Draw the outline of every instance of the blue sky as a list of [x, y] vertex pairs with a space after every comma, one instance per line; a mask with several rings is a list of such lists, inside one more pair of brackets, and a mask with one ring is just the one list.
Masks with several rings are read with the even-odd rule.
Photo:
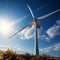
[[[58, 0], [52, 0], [54, 1], [50, 0], [49, 1], [47, 0], [0, 0], [0, 24], [2, 20], [3, 21], [7, 21], [6, 20], [10, 23], [7, 25], [11, 25], [12, 29], [11, 27], [11, 31], [9, 31], [7, 35], [7, 33], [4, 33], [0, 31], [0, 49], [3, 48], [1, 49], [11, 48], [17, 51], [27, 51], [33, 54], [34, 52], [34, 26], [32, 25], [28, 27], [22, 31], [20, 33], [9, 39], [8, 38], [8, 37], [17, 31], [23, 28], [27, 24], [33, 20], [33, 19], [29, 11], [29, 9], [28, 9], [26, 4], [28, 4], [31, 8], [36, 18], [37, 18], [39, 17], [47, 14], [57, 10], [60, 9], [60, 1]], [[38, 22], [41, 27], [41, 28], [38, 29], [38, 38], [39, 48], [40, 54], [44, 54], [42, 53], [49, 54], [55, 56], [59, 56], [60, 58], [60, 11], [46, 18], [39, 20], [38, 21]]]

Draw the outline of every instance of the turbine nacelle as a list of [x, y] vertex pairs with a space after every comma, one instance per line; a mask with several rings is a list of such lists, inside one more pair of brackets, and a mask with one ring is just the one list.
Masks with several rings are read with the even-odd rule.
[[40, 25], [38, 23], [36, 17], [33, 21], [34, 26], [36, 26], [36, 28], [40, 28]]

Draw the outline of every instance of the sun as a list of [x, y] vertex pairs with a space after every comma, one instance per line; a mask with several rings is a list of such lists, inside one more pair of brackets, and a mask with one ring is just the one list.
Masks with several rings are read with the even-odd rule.
[[0, 24], [0, 31], [5, 34], [9, 33], [11, 31], [12, 25], [11, 27], [10, 22], [6, 21], [1, 21]]

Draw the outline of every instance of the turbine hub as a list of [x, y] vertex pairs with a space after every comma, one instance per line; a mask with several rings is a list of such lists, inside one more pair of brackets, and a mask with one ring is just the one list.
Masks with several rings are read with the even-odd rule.
[[40, 25], [38, 24], [37, 19], [34, 19], [34, 20], [33, 24], [38, 28], [40, 28]]

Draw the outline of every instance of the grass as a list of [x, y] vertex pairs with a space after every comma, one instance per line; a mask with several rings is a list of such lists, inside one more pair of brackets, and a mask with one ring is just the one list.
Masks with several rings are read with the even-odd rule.
[[8, 50], [5, 51], [1, 50], [0, 51], [0, 60], [60, 60], [60, 58], [50, 56], [46, 54], [45, 56], [45, 54], [39, 55], [30, 55], [29, 53], [21, 54], [16, 54], [18, 53], [14, 52], [13, 51], [8, 49]]

